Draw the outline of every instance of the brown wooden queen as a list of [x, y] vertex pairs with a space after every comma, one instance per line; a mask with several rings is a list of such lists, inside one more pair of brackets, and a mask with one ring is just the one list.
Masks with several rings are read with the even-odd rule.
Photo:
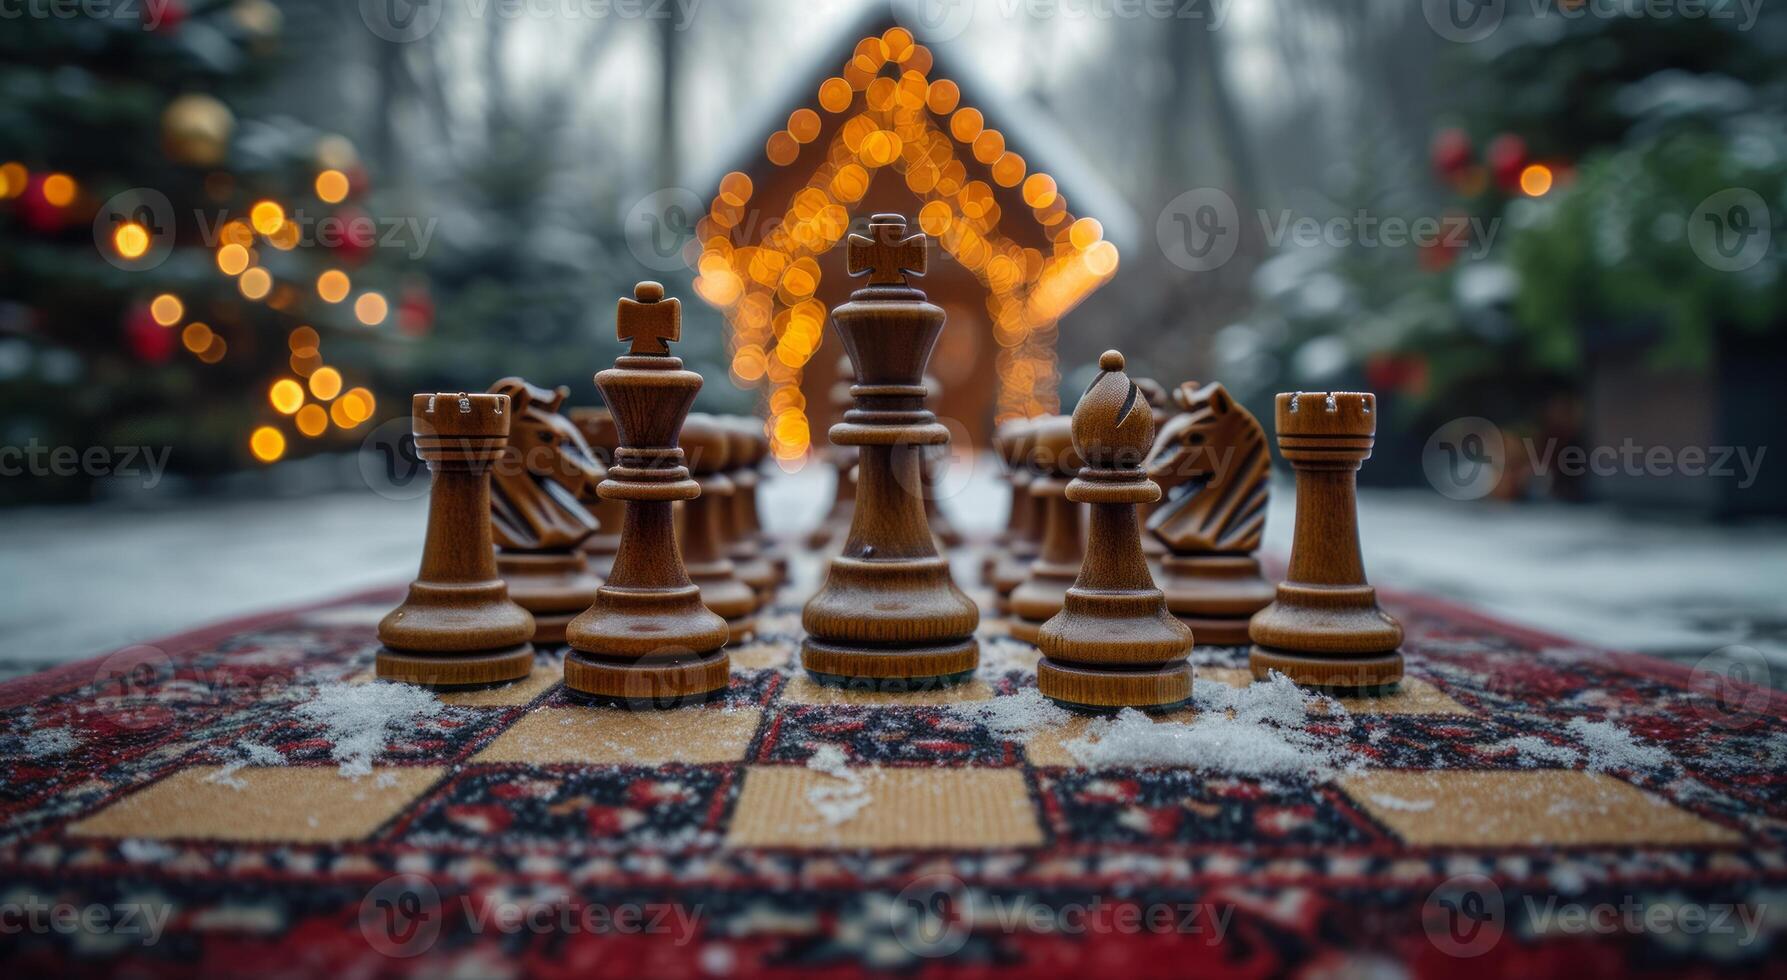
[[595, 381], [613, 415], [619, 441], [607, 478], [597, 488], [602, 497], [626, 501], [614, 567], [591, 607], [572, 621], [566, 633], [573, 649], [564, 660], [566, 689], [585, 698], [655, 707], [672, 707], [709, 698], [725, 690], [730, 662], [723, 648], [728, 636], [727, 623], [704, 606], [679, 557], [672, 526], [672, 502], [694, 498], [700, 493], [685, 464], [678, 436], [703, 380], [669, 353], [667, 343], [680, 337], [680, 304], [654, 282], [640, 282], [633, 299], [621, 298], [617, 314], [617, 334], [632, 347]]
[[1367, 584], [1360, 548], [1356, 511], [1356, 474], [1373, 449], [1376, 424], [1375, 396], [1364, 392], [1300, 392], [1278, 394], [1275, 409], [1276, 433], [1281, 454], [1295, 468], [1296, 506], [1289, 570], [1272, 604], [1254, 615], [1250, 624], [1250, 668], [1256, 679], [1278, 669], [1300, 684], [1359, 691], [1386, 689], [1398, 683], [1403, 675], [1402, 625], [1378, 607], [1374, 589]]
[[1037, 686], [1043, 695], [1072, 708], [1110, 710], [1129, 707], [1160, 711], [1183, 705], [1191, 697], [1193, 676], [1188, 656], [1194, 640], [1192, 631], [1167, 612], [1163, 593], [1155, 586], [1141, 545], [1138, 505], [1159, 500], [1160, 490], [1141, 470], [1152, 442], [1154, 425], [1149, 406], [1125, 373], [1122, 353], [1112, 350], [1101, 355], [1100, 373], [1076, 406], [1072, 418], [1072, 442], [1083, 463], [1064, 491], [1070, 506], [1089, 505], [1090, 539], [1098, 544], [1086, 556], [1072, 585], [1065, 591], [1062, 610], [1041, 626], [1035, 642], [1044, 655], [1037, 665]]
[[535, 655], [530, 642], [536, 628], [532, 615], [512, 600], [496, 569], [490, 515], [490, 470], [503, 452], [510, 431], [511, 405], [506, 394], [415, 394], [411, 413], [416, 450], [431, 470], [429, 515], [420, 571], [402, 604], [382, 619], [377, 631], [382, 644], [375, 658], [376, 675], [381, 679], [441, 687], [479, 686], [522, 679], [530, 673]]
[[831, 315], [855, 370], [854, 407], [829, 432], [833, 444], [858, 447], [859, 471], [852, 523], [841, 554], [832, 559], [824, 585], [803, 609], [802, 665], [820, 682], [911, 690], [957, 682], [970, 676], [978, 663], [978, 608], [953, 583], [948, 562], [938, 554], [925, 514], [922, 467], [925, 448], [947, 443], [948, 431], [925, 406], [924, 369], [944, 325], [945, 313], [905, 280], [907, 273], [924, 274], [927, 242], [921, 233], [907, 237], [904, 217], [880, 213], [871, 219], [867, 235], [850, 234], [846, 250], [851, 275], [870, 274], [869, 282]]

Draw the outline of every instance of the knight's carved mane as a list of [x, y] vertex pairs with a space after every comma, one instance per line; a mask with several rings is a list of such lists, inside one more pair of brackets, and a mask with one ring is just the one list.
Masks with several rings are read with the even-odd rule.
[[1182, 411], [1164, 422], [1146, 464], [1149, 476], [1162, 487], [1163, 498], [1150, 515], [1146, 526], [1175, 553], [1245, 553], [1257, 550], [1262, 540], [1268, 494], [1270, 458], [1266, 434], [1256, 418], [1228, 394], [1221, 384], [1184, 383], [1173, 392], [1173, 399]]
[[578, 500], [589, 485], [603, 476], [582, 433], [558, 410], [569, 394], [568, 388], [544, 389], [517, 378], [505, 378], [492, 387], [491, 392], [510, 395], [513, 414], [509, 439], [503, 455], [491, 473], [493, 538], [500, 549], [522, 551], [560, 550], [574, 547], [599, 529], [597, 521]]

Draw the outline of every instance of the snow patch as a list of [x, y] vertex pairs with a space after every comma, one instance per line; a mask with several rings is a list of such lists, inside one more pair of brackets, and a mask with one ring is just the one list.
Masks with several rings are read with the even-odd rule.
[[822, 743], [817, 746], [807, 762], [807, 768], [839, 780], [841, 783], [818, 785], [809, 788], [806, 795], [808, 801], [829, 825], [835, 826], [851, 820], [874, 799], [868, 792], [862, 773], [849, 767], [847, 757], [842, 747], [832, 743]]
[[66, 727], [54, 727], [34, 731], [21, 738], [21, 753], [28, 758], [41, 759], [65, 755], [80, 747], [81, 742], [71, 729]]
[[996, 697], [983, 702], [965, 702], [946, 706], [946, 711], [962, 719], [978, 723], [999, 735], [1021, 741], [1027, 741], [1047, 729], [1064, 725], [1072, 718], [1071, 713], [1042, 695], [1033, 686], [1011, 695]]
[[299, 704], [295, 710], [300, 717], [325, 726], [324, 737], [333, 743], [331, 757], [338, 762], [341, 776], [355, 778], [372, 773], [372, 760], [393, 736], [412, 727], [420, 720], [438, 715], [446, 708], [431, 692], [413, 685], [376, 681], [364, 684], [333, 684], [320, 687], [309, 701]]
[[1625, 770], [1642, 771], [1674, 768], [1674, 758], [1661, 747], [1641, 742], [1629, 732], [1613, 723], [1605, 721], [1596, 722], [1577, 717], [1568, 721], [1567, 728], [1580, 739], [1587, 754], [1586, 768], [1595, 771]]

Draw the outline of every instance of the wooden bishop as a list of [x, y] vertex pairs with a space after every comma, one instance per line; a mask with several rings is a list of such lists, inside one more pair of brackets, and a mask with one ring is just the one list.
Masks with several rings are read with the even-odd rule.
[[723, 691], [728, 682], [727, 623], [705, 607], [679, 556], [672, 525], [672, 502], [696, 498], [701, 491], [685, 466], [678, 436], [703, 380], [668, 352], [666, 342], [680, 336], [680, 304], [654, 282], [640, 282], [632, 300], [621, 298], [617, 313], [617, 336], [631, 342], [631, 351], [596, 376], [596, 383], [612, 412], [619, 442], [606, 478], [597, 489], [603, 497], [626, 502], [612, 573], [590, 606], [566, 630], [572, 650], [565, 659], [565, 686], [570, 693], [587, 699], [669, 708], [709, 698]]
[[1160, 711], [1185, 704], [1192, 694], [1192, 669], [1188, 659], [1194, 634], [1167, 611], [1162, 592], [1154, 584], [1142, 549], [1137, 505], [1159, 500], [1160, 490], [1142, 471], [1142, 462], [1151, 445], [1154, 426], [1149, 406], [1125, 373], [1122, 353], [1112, 350], [1101, 355], [1099, 376], [1080, 400], [1072, 416], [1072, 442], [1083, 464], [1064, 492], [1069, 503], [1090, 505], [1090, 539], [1097, 545], [1089, 551], [1072, 586], [1065, 591], [1063, 609], [1040, 627], [1036, 642], [1043, 655], [1036, 668], [1039, 692], [1057, 702], [1078, 709], [1105, 711], [1129, 707]]
[[431, 471], [429, 515], [420, 571], [403, 602], [379, 623], [375, 671], [380, 679], [438, 687], [480, 686], [517, 680], [528, 676], [533, 666], [534, 617], [512, 600], [496, 569], [491, 524], [490, 469], [502, 454], [510, 431], [511, 407], [507, 394], [415, 394], [411, 412], [416, 449]]
[[856, 507], [842, 553], [832, 559], [824, 585], [803, 609], [802, 664], [818, 682], [901, 690], [921, 689], [965, 680], [978, 664], [978, 608], [953, 583], [948, 562], [938, 554], [925, 514], [922, 467], [925, 448], [948, 443], [948, 431], [925, 406], [924, 369], [944, 325], [945, 313], [906, 282], [906, 273], [925, 269], [925, 236], [908, 234], [904, 217], [880, 213], [871, 219], [867, 235], [848, 236], [847, 261], [852, 274], [868, 274], [871, 281], [831, 314], [854, 368], [853, 407], [829, 432], [831, 442], [859, 449]]
[[1367, 582], [1360, 549], [1356, 510], [1356, 474], [1362, 462], [1370, 456], [1375, 440], [1376, 416], [1375, 395], [1355, 392], [1301, 392], [1278, 394], [1274, 408], [1279, 451], [1295, 470], [1296, 502], [1292, 549], [1287, 577], [1277, 588], [1275, 601], [1254, 615], [1250, 624], [1250, 669], [1257, 679], [1276, 669], [1300, 684], [1369, 694], [1393, 688], [1403, 676], [1402, 625], [1378, 607], [1374, 590]]

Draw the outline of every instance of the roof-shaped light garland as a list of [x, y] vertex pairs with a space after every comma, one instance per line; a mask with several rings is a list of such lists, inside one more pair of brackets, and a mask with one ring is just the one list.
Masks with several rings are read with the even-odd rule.
[[[827, 309], [816, 297], [822, 274], [816, 259], [839, 245], [848, 230], [850, 211], [882, 171], [897, 173], [919, 201], [918, 225], [986, 287], [989, 319], [998, 347], [997, 421], [1058, 411], [1055, 346], [1058, 320], [1115, 273], [1119, 256], [1095, 219], [1073, 217], [1052, 177], [1029, 168], [974, 107], [960, 105], [960, 87], [948, 79], [929, 79], [933, 57], [907, 30], [898, 27], [860, 41], [840, 74], [826, 79], [817, 90], [818, 109], [802, 106], [766, 142], [765, 155], [776, 167], [789, 167], [826, 129], [820, 111], [844, 118], [804, 187], [793, 195], [779, 223], [746, 221], [754, 184], [744, 172], [728, 173], [696, 231], [702, 245], [694, 288], [703, 299], [724, 311], [730, 327], [731, 374], [737, 385], [768, 387], [769, 434], [777, 461], [795, 466], [807, 454], [812, 438], [800, 385], [804, 367], [820, 345]], [[1051, 244], [1047, 252], [1022, 246], [1001, 232], [995, 185], [1016, 191]], [[965, 156], [987, 180], [970, 174]]]

